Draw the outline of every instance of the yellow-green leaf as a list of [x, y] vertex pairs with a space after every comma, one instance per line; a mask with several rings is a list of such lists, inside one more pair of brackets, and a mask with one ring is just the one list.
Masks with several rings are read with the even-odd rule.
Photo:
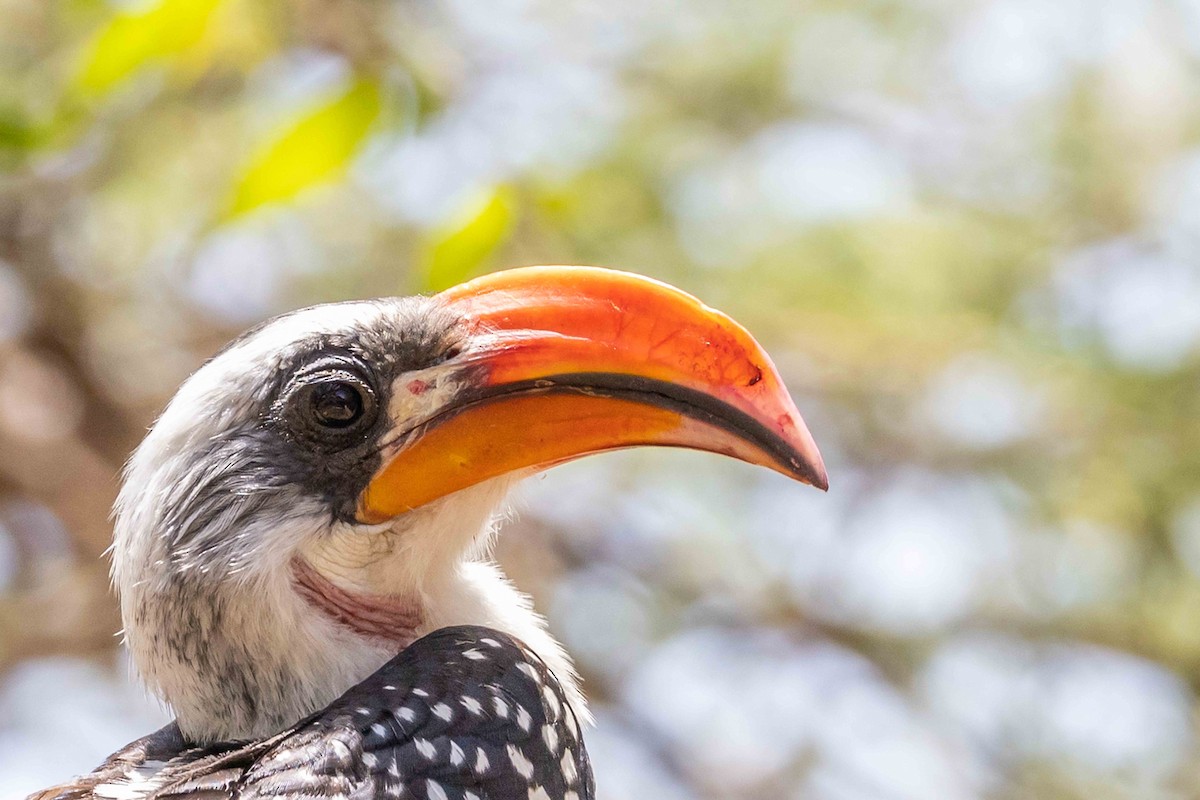
[[512, 231], [516, 216], [516, 199], [510, 187], [498, 186], [477, 192], [448, 220], [431, 231], [425, 247], [424, 264], [424, 289], [432, 291], [439, 291], [462, 282], [480, 267], [508, 238]]
[[148, 64], [157, 63], [189, 49], [201, 40], [213, 15], [221, 0], [163, 0], [145, 10], [119, 14], [97, 33], [86, 50], [75, 81], [78, 88], [88, 94], [101, 94]]
[[335, 180], [343, 175], [379, 114], [381, 99], [378, 84], [367, 80], [357, 80], [348, 90], [274, 132], [252, 158], [235, 185], [225, 217], [237, 216], [267, 204], [289, 201], [308, 188]]

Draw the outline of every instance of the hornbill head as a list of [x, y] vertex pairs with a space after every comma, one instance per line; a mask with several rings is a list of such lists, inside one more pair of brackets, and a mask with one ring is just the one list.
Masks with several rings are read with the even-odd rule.
[[186, 381], [131, 459], [117, 505], [112, 574], [121, 597], [126, 639], [141, 674], [174, 709], [183, 734], [196, 741], [265, 736], [320, 709], [423, 633], [451, 624], [480, 624], [503, 630], [525, 641], [557, 673], [579, 714], [587, 715], [569, 661], [537, 616], [488, 559], [493, 518], [512, 482], [524, 475], [592, 453], [641, 445], [685, 447], [721, 453], [773, 469], [823, 489], [827, 481], [820, 455], [768, 355], [740, 325], [682, 292], [646, 278], [597, 268], [537, 267], [495, 273], [437, 295], [318, 306], [282, 315], [236, 339]]

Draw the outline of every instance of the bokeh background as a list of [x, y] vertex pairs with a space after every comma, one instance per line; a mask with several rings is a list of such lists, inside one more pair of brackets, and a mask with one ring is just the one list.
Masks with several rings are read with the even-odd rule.
[[604, 800], [1192, 798], [1200, 794], [1200, 4], [1194, 0], [197, 0], [0, 0], [0, 797], [14, 797], [91, 767], [112, 749], [168, 719], [128, 673], [103, 556], [120, 465], [180, 381], [233, 334], [274, 313], [315, 302], [436, 290], [488, 269], [535, 263], [592, 263], [634, 270], [678, 284], [743, 321], [774, 352], [831, 467], [827, 496], [738, 463], [691, 453], [647, 451], [600, 457], [559, 469], [526, 485], [498, 556], [577, 658], [599, 720], [589, 739]]

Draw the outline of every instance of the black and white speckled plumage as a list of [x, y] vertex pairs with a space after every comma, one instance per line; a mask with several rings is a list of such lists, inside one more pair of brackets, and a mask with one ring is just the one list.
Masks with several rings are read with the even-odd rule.
[[276, 735], [260, 741], [188, 747], [173, 724], [113, 754], [94, 774], [32, 796], [31, 800], [83, 800], [93, 798], [165, 800], [248, 800], [255, 798], [377, 798], [384, 800], [588, 800], [594, 796], [593, 778], [577, 720], [556, 677], [533, 651], [507, 634], [475, 625], [444, 628], [421, 638], [321, 712]]

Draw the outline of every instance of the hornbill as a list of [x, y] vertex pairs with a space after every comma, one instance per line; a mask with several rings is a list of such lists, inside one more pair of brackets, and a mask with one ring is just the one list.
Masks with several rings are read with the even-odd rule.
[[288, 313], [254, 328], [225, 347], [186, 381], [129, 460], [116, 507], [111, 576], [120, 598], [125, 640], [142, 678], [175, 712], [175, 722], [115, 753], [92, 774], [35, 795], [40, 798], [415, 798], [419, 800], [583, 799], [593, 797], [593, 780], [579, 730], [590, 718], [570, 660], [531, 607], [489, 559], [498, 510], [511, 484], [524, 475], [592, 453], [643, 445], [688, 447], [733, 456], [826, 489], [821, 456], [769, 357], [741, 325], [675, 288], [632, 274], [587, 267], [530, 267], [494, 273], [436, 295], [323, 305]]

